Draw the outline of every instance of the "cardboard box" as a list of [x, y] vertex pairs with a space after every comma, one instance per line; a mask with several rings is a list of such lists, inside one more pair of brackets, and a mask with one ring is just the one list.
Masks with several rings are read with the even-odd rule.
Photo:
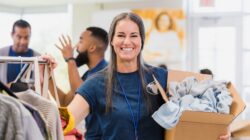
[[[227, 129], [230, 123], [244, 110], [245, 106], [244, 102], [243, 101], [232, 84], [228, 84], [228, 88], [233, 98], [233, 102], [231, 106], [230, 113], [229, 115], [222, 114], [216, 113], [200, 112], [188, 111], [184, 111], [176, 127], [170, 130], [166, 130], [165, 135], [165, 140], [217, 140], [222, 134], [226, 134], [227, 133]], [[180, 71], [172, 70], [170, 70], [168, 74], [168, 83], [173, 82], [173, 81], [180, 82], [186, 78], [187, 77], [191, 76], [195, 76], [198, 80], [202, 80], [211, 78], [211, 76], [196, 73]]]
[[248, 120], [241, 120], [243, 121], [239, 121], [233, 122], [231, 126], [230, 125], [230, 130], [233, 138], [239, 138], [248, 137], [249, 140], [250, 138], [250, 121]]

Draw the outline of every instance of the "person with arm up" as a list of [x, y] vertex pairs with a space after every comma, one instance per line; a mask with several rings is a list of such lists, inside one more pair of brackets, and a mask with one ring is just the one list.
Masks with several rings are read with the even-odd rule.
[[[82, 118], [84, 118], [89, 114], [95, 113], [100, 123], [103, 134], [101, 138], [103, 140], [164, 140], [164, 129], [157, 124], [151, 117], [152, 113], [158, 109], [164, 102], [159, 94], [157, 95], [152, 95], [146, 92], [146, 85], [153, 81], [152, 73], [153, 73], [160, 83], [162, 87], [166, 87], [167, 83], [167, 78], [168, 72], [161, 68], [147, 65], [143, 62], [141, 53], [144, 45], [145, 33], [143, 23], [140, 17], [133, 13], [121, 13], [113, 19], [109, 31], [109, 35], [111, 50], [111, 55], [108, 67], [102, 71], [99, 72], [82, 84], [78, 90], [76, 95], [68, 107], [69, 111], [73, 114], [77, 124]], [[223, 140], [227, 140], [229, 136], [225, 134]]]
[[[68, 66], [68, 71], [70, 86], [71, 88], [68, 94], [63, 93], [62, 90], [58, 89], [59, 100], [60, 100], [62, 106], [67, 106], [75, 96], [76, 89], [80, 87], [81, 84], [84, 84], [87, 79], [93, 75], [107, 66], [107, 61], [103, 58], [108, 45], [108, 33], [104, 29], [97, 27], [88, 27], [81, 35], [78, 42], [76, 46], [77, 51], [79, 54], [75, 59], [73, 56], [73, 52], [74, 48], [72, 46], [71, 39], [68, 37], [62, 36], [59, 39], [61, 46], [57, 45], [56, 46], [61, 52]], [[88, 140], [99, 140], [102, 134], [100, 131], [99, 125], [96, 117], [93, 113], [86, 118], [86, 128], [87, 130], [84, 137]], [[81, 77], [77, 68], [85, 63], [89, 69]], [[52, 94], [54, 96], [53, 91]], [[52, 91], [54, 90], [49, 90]]]

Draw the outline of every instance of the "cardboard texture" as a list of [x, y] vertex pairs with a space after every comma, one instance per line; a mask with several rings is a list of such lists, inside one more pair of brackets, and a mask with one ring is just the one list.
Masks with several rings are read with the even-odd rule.
[[[242, 100], [232, 84], [228, 84], [228, 88], [233, 98], [233, 102], [230, 109], [230, 114], [228, 115], [216, 113], [201, 112], [185, 111], [183, 113], [181, 117], [179, 122], [176, 127], [170, 130], [166, 130], [165, 135], [165, 140], [216, 140], [222, 135], [227, 133], [227, 129], [230, 123], [244, 110], [245, 106], [244, 102]], [[213, 78], [209, 75], [206, 75], [197, 73], [187, 72], [183, 71], [169, 70], [168, 75], [168, 83], [173, 82], [180, 82], [186, 78], [187, 77], [194, 76], [199, 80], [203, 80]]]
[[237, 138], [248, 137], [250, 140], [250, 121], [248, 120], [242, 120], [244, 121], [239, 121], [232, 123], [232, 125], [230, 127], [231, 133], [233, 138]]

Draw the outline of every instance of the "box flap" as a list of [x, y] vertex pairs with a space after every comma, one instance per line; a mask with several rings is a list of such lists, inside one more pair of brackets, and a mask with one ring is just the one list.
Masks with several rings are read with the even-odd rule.
[[193, 76], [194, 76], [199, 80], [211, 79], [212, 77], [211, 75], [203, 74], [196, 73], [192, 72], [183, 71], [175, 70], [169, 70], [168, 73], [168, 83], [176, 81], [177, 82], [179, 82], [183, 80], [188, 77]]
[[230, 90], [231, 95], [233, 98], [233, 102], [231, 106], [230, 113], [230, 114], [234, 115], [234, 119], [235, 118], [242, 112], [243, 112], [246, 106], [245, 104], [238, 93], [237, 92], [234, 86], [230, 83], [228, 85], [229, 92]]
[[244, 137], [245, 139], [245, 137], [249, 139], [250, 139], [250, 121], [248, 120], [241, 120], [243, 121], [239, 121], [232, 123], [232, 124], [230, 128], [230, 129], [232, 133], [232, 137], [236, 138], [240, 138]]
[[231, 124], [230, 129], [231, 133], [233, 133], [241, 130], [249, 126], [250, 126], [250, 121], [248, 120], [243, 120], [241, 121], [236, 121]]
[[201, 123], [218, 124], [228, 124], [233, 120], [234, 116], [232, 115], [223, 114], [217, 113], [204, 112], [196, 111], [184, 111], [180, 119], [180, 122], [188, 122]]

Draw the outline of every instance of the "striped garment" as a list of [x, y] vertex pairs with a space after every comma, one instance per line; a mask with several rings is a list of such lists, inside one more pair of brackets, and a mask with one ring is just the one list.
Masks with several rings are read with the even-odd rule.
[[49, 128], [53, 140], [62, 140], [64, 139], [59, 112], [57, 106], [55, 106], [55, 104], [47, 99], [37, 94], [32, 90], [30, 89], [23, 92], [14, 93], [18, 96], [18, 98], [30, 104], [38, 110], [44, 117]]

